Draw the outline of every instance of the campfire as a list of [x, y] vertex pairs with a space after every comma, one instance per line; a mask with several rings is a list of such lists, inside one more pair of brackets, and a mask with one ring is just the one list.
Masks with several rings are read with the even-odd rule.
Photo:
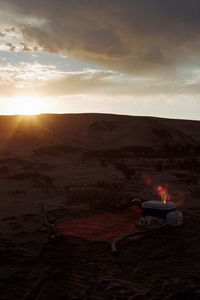
[[161, 198], [162, 199], [162, 203], [165, 204], [170, 203], [170, 196], [168, 192], [167, 188], [160, 186], [158, 186], [157, 190], [158, 194]]
[[145, 181], [146, 185], [154, 186], [153, 190], [154, 189], [157, 196], [159, 196], [161, 201], [154, 199], [156, 200], [151, 200], [145, 201], [142, 205], [142, 211], [143, 217], [139, 220], [138, 224], [143, 226], [143, 228], [145, 224], [147, 228], [150, 226], [154, 223], [164, 223], [172, 226], [181, 225], [183, 221], [183, 217], [181, 212], [177, 210], [177, 207], [175, 202], [171, 201], [171, 196], [169, 192], [169, 189], [167, 184], [163, 184], [155, 185], [151, 177], [148, 177]]

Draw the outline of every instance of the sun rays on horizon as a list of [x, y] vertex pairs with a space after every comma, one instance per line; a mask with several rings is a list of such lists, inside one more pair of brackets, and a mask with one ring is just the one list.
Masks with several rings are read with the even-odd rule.
[[11, 114], [14, 115], [23, 115], [27, 116], [38, 115], [45, 112], [45, 109], [43, 100], [38, 97], [30, 96], [16, 96], [18, 97], [13, 97], [11, 100]]

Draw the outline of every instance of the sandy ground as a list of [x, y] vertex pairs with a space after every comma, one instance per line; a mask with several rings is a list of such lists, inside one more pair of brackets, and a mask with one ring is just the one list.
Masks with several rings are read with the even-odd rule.
[[[45, 150], [35, 151], [39, 147], [27, 142], [13, 148], [9, 145], [1, 150], [0, 157], [0, 261], [0, 299], [134, 299], [200, 299], [200, 241], [199, 237], [200, 225], [199, 219], [200, 213], [200, 175], [199, 158], [198, 153], [177, 152], [172, 156], [166, 153], [154, 156], [148, 156], [144, 153], [135, 155], [105, 151], [101, 153], [92, 153], [87, 150], [71, 151], [61, 148], [55, 150], [50, 147]], [[41, 247], [48, 237], [48, 233], [39, 231], [44, 221], [40, 206], [44, 203], [50, 219], [65, 220], [73, 220], [128, 206], [131, 199], [139, 197], [143, 200], [159, 199], [155, 189], [159, 185], [167, 185], [171, 200], [176, 202], [184, 215], [184, 223], [180, 227], [164, 229], [138, 241], [130, 241], [119, 246], [117, 254], [113, 256], [109, 244], [86, 241], [80, 238], [66, 237], [46, 245], [40, 253]], [[39, 145], [46, 146], [45, 142]], [[147, 184], [150, 178], [152, 183]], [[59, 217], [65, 212], [65, 216]]]

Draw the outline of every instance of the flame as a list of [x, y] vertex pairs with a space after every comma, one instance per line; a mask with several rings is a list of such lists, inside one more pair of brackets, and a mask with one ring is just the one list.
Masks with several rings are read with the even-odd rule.
[[150, 187], [151, 186], [159, 197], [161, 197], [163, 204], [171, 203], [169, 202], [172, 201], [177, 205], [175, 206], [180, 207], [184, 204], [185, 198], [185, 193], [182, 191], [177, 190], [177, 187], [171, 195], [169, 192], [169, 188], [167, 183], [163, 183], [162, 185], [152, 181], [154, 180], [149, 176], [148, 175], [142, 177], [143, 184]]
[[165, 204], [170, 202], [170, 196], [168, 192], [168, 188], [166, 187], [162, 187], [161, 185], [157, 187], [157, 192], [158, 194], [161, 198], [163, 203]]

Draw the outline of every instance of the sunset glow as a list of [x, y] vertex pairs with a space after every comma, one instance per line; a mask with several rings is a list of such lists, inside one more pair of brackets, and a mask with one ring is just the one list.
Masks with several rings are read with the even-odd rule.
[[[200, 120], [200, 97], [199, 88], [200, 84], [199, 49], [199, 1], [156, 1], [150, 0], [146, 1], [132, 0], [119, 1], [111, 0], [91, 1], [71, 0], [65, 1], [7, 0], [0, 3], [0, 115], [7, 114], [68, 113], [84, 113], [88, 112], [161, 117], [168, 118]], [[12, 98], [21, 95], [32, 95], [36, 93], [45, 102], [44, 108], [39, 101], [17, 101], [12, 110]]]
[[200, 72], [200, 0], [0, 0], [0, 228], [0, 299], [153, 299], [197, 299], [200, 294], [199, 278], [200, 274], [200, 241], [199, 237], [200, 227]]
[[36, 97], [28, 96], [24, 96], [22, 97], [16, 97], [12, 98], [12, 114], [21, 115], [36, 115], [44, 112], [44, 104], [42, 100]]

